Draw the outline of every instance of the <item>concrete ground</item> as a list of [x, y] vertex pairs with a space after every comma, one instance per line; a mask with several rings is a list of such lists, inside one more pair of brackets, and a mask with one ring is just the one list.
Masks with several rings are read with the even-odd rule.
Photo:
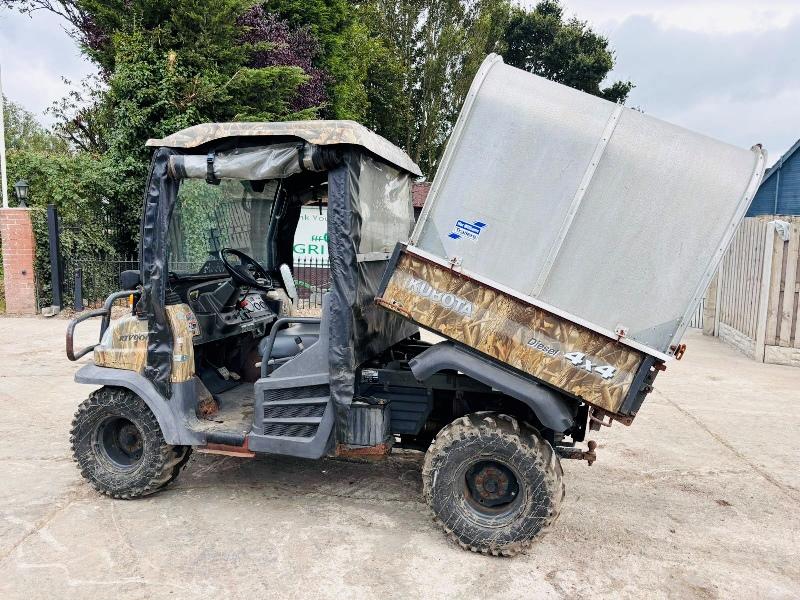
[[68, 430], [74, 409], [89, 390], [72, 382], [75, 366], [63, 356], [65, 320], [2, 318], [0, 328], [0, 599], [284, 598], [580, 598], [800, 598], [799, 531], [800, 475], [800, 369], [755, 363], [717, 341], [692, 332], [687, 335], [688, 353], [657, 379], [657, 388], [630, 429], [618, 424], [590, 436], [600, 442], [595, 466], [565, 460], [567, 496], [561, 518], [549, 535], [524, 555], [513, 559], [490, 558], [465, 552], [446, 540], [432, 522], [420, 497], [420, 455], [393, 455], [385, 465], [266, 457], [249, 460], [195, 454], [179, 480], [164, 492], [140, 501], [114, 501], [99, 495], [79, 477], [68, 450]]

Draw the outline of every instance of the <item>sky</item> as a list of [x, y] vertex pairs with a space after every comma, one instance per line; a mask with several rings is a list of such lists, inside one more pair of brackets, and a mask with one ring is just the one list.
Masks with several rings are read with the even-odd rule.
[[62, 77], [75, 82], [94, 72], [95, 68], [82, 57], [75, 43], [63, 29], [63, 20], [45, 11], [37, 11], [32, 18], [6, 9], [0, 9], [0, 63], [3, 90], [7, 98], [21, 104], [36, 115], [44, 123], [49, 124], [53, 119], [43, 113], [53, 102], [68, 94], [69, 86], [62, 81]]
[[639, 107], [649, 114], [744, 148], [760, 142], [769, 152], [769, 164], [773, 163], [800, 138], [800, 0], [657, 1], [653, 0], [563, 0], [566, 13], [589, 22], [594, 29], [608, 38], [616, 56], [616, 65], [609, 78], [631, 80], [636, 85], [626, 104]]
[[[627, 103], [649, 114], [739, 146], [748, 147], [758, 142], [767, 147], [772, 164], [800, 137], [800, 0], [668, 0], [561, 0], [567, 14], [588, 21], [595, 30], [608, 38], [618, 60], [610, 79], [629, 79], [636, 85]], [[64, 33], [60, 19], [41, 11], [30, 18], [7, 10], [0, 10], [0, 65], [5, 95], [33, 112], [46, 124], [52, 120], [43, 111], [69, 90], [62, 77], [76, 82], [94, 70], [81, 56], [74, 42]]]

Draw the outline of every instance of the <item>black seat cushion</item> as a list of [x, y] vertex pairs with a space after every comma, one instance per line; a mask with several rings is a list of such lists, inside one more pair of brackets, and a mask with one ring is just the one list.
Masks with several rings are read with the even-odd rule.
[[[275, 359], [286, 358], [297, 354], [301, 351], [294, 338], [300, 337], [305, 350], [318, 341], [320, 333], [320, 324], [297, 323], [289, 326], [279, 331], [276, 336], [275, 342], [272, 349], [271, 358]], [[265, 336], [259, 343], [259, 354], [263, 357], [269, 337]]]

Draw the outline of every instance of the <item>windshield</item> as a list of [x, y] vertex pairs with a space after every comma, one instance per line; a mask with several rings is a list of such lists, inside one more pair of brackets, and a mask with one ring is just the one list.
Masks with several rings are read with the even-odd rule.
[[218, 255], [219, 250], [226, 247], [238, 250], [264, 264], [267, 253], [267, 235], [270, 217], [278, 181], [256, 182], [231, 179], [224, 179], [217, 185], [212, 185], [201, 179], [185, 179], [181, 182], [169, 228], [168, 257], [168, 269], [177, 275], [225, 273]]

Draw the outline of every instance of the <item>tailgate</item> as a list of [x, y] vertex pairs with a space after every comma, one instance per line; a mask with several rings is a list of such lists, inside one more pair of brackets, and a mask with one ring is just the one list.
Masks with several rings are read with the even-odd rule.
[[655, 360], [643, 352], [540, 306], [536, 306], [506, 291], [495, 288], [403, 245], [398, 245], [378, 294], [378, 304], [401, 315], [422, 327], [473, 349], [490, 358], [604, 410], [621, 416], [634, 414], [642, 400], [639, 394]]

